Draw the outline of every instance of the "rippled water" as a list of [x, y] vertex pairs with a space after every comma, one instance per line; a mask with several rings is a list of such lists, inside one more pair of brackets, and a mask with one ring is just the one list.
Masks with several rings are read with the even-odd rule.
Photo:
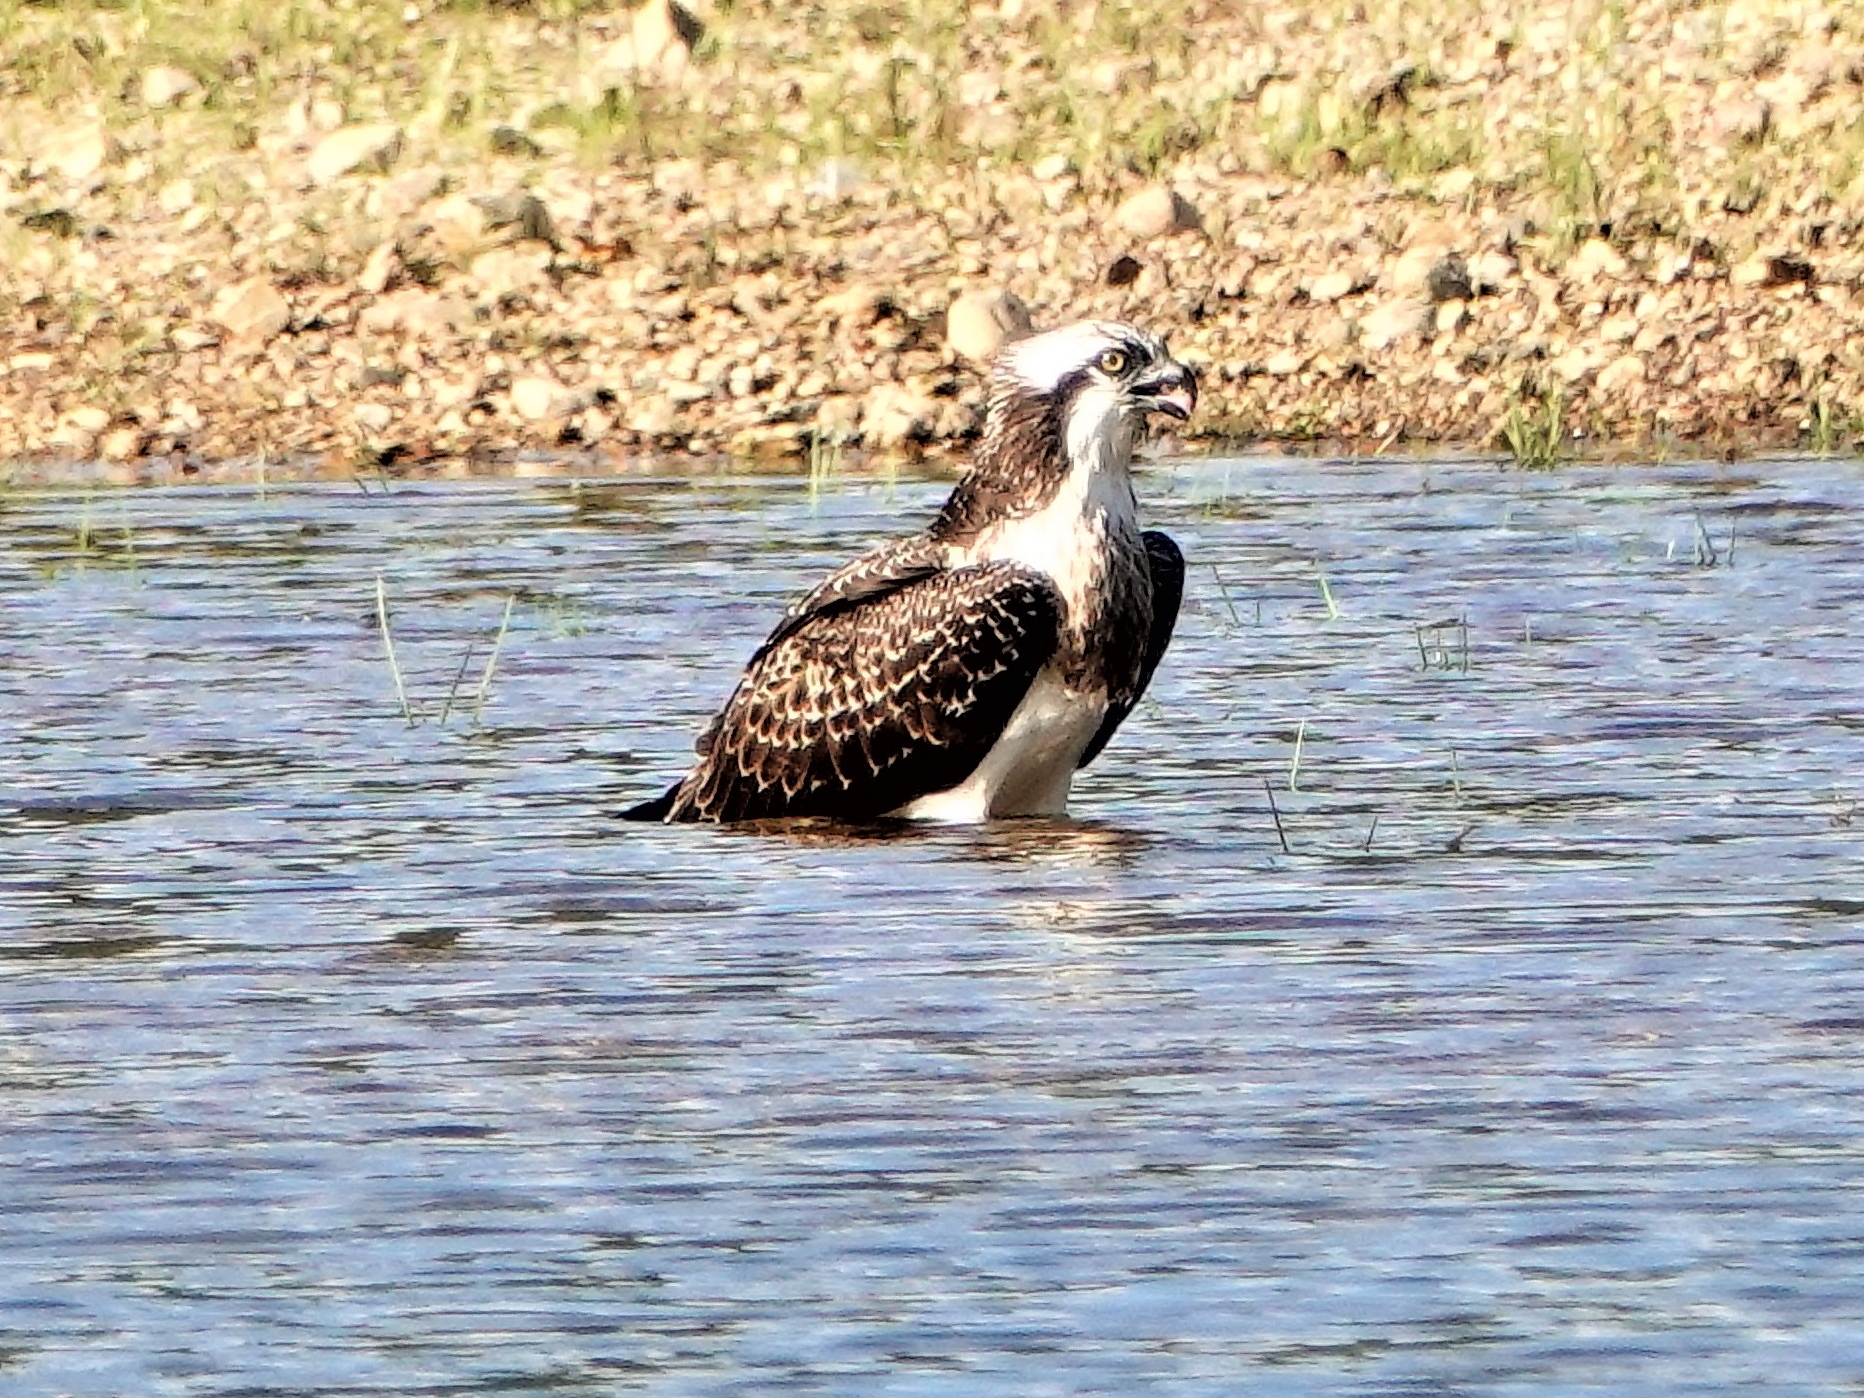
[[[1864, 1387], [1864, 810], [1864, 478], [1855, 462], [1520, 475], [1483, 465], [1242, 461], [1154, 470], [1141, 487], [1192, 561], [1187, 610], [1149, 702], [1077, 787], [1077, 821], [982, 829], [760, 834], [618, 825], [610, 813], [663, 784], [781, 604], [834, 563], [935, 505], [937, 483], [692, 480], [0, 496], [0, 1388], [24, 1394], [1048, 1394], [1831, 1393]], [[404, 722], [374, 616], [379, 573], [413, 714]]]

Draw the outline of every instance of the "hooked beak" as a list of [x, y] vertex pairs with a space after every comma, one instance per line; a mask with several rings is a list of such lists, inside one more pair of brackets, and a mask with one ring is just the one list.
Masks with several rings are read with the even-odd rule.
[[1197, 402], [1197, 387], [1195, 378], [1188, 368], [1175, 362], [1168, 362], [1156, 376], [1135, 386], [1135, 393], [1145, 400], [1146, 411], [1161, 413], [1180, 422], [1188, 420]]

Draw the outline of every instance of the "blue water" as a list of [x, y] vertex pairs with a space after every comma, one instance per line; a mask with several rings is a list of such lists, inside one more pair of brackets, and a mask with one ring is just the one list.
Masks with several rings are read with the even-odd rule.
[[[1519, 474], [1480, 464], [1249, 460], [1155, 468], [1141, 494], [1192, 561], [1185, 615], [1153, 694], [1076, 788], [1075, 820], [967, 830], [749, 832], [619, 825], [610, 813], [665, 783], [780, 606], [838, 560], [925, 517], [940, 483], [703, 479], [0, 495], [0, 1389], [17, 1394], [1686, 1394], [1851, 1392], [1864, 1385], [1864, 490], [1856, 462]], [[404, 719], [375, 618], [378, 574], [413, 719]]]

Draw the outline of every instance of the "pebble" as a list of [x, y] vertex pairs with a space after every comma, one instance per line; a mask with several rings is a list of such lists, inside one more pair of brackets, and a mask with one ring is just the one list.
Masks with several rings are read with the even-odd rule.
[[328, 185], [353, 172], [368, 170], [385, 171], [399, 155], [405, 138], [401, 127], [390, 122], [341, 128], [324, 137], [312, 152], [307, 167], [311, 180], [317, 185]]
[[1153, 185], [1129, 196], [1117, 206], [1113, 218], [1115, 225], [1136, 240], [1145, 241], [1175, 233], [1196, 230], [1201, 226], [1198, 212], [1189, 201], [1175, 190], [1161, 185]]
[[177, 216], [191, 209], [195, 202], [195, 187], [193, 181], [186, 177], [181, 177], [164, 184], [157, 193], [157, 207], [170, 216]]
[[1318, 304], [1325, 304], [1337, 301], [1354, 292], [1357, 287], [1357, 279], [1351, 271], [1336, 270], [1321, 275], [1311, 282], [1308, 289], [1309, 299]]
[[1384, 302], [1360, 321], [1360, 341], [1368, 350], [1382, 351], [1421, 333], [1434, 322], [1434, 313], [1430, 304], [1420, 297], [1402, 296]]
[[874, 390], [868, 397], [862, 409], [858, 431], [864, 445], [881, 450], [896, 449], [910, 442], [929, 440], [937, 414], [936, 404], [926, 395], [907, 384], [884, 384]]
[[955, 299], [947, 310], [945, 343], [956, 355], [980, 365], [988, 364], [1005, 342], [1030, 334], [1034, 330], [1028, 307], [1012, 292], [997, 287], [966, 291]]
[[1645, 360], [1635, 354], [1625, 354], [1614, 359], [1599, 371], [1595, 383], [1600, 392], [1607, 395], [1617, 395], [1634, 385], [1643, 384], [1646, 374]]
[[1565, 269], [1568, 276], [1577, 281], [1588, 282], [1603, 278], [1622, 279], [1629, 270], [1629, 263], [1609, 242], [1595, 237], [1585, 241], [1576, 251]]
[[224, 287], [213, 299], [208, 317], [236, 340], [268, 341], [283, 332], [290, 324], [291, 312], [289, 301], [265, 278], [253, 278]]
[[1472, 293], [1478, 295], [1488, 294], [1501, 290], [1516, 274], [1517, 264], [1514, 258], [1502, 252], [1490, 250], [1479, 253], [1468, 259], [1467, 268]]
[[1432, 302], [1466, 301], [1474, 294], [1467, 266], [1460, 255], [1453, 253], [1438, 260], [1430, 267], [1425, 280], [1425, 293]]
[[200, 85], [193, 75], [173, 65], [159, 65], [144, 71], [140, 84], [140, 91], [143, 104], [152, 109], [161, 109], [175, 105], [198, 90]]
[[116, 143], [101, 126], [89, 125], [56, 134], [36, 156], [37, 163], [56, 172], [69, 183], [80, 184], [92, 179], [117, 153]]
[[564, 417], [581, 410], [585, 404], [582, 396], [551, 377], [528, 376], [514, 380], [509, 391], [509, 400], [513, 410], [521, 419], [533, 422]]

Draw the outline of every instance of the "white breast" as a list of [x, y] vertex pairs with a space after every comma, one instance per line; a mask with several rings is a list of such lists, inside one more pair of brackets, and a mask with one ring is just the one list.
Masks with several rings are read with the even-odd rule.
[[923, 797], [892, 812], [906, 818], [967, 823], [1012, 816], [1059, 815], [1065, 813], [1070, 784], [1082, 753], [1099, 728], [1108, 708], [1105, 693], [1082, 694], [1064, 685], [1051, 668], [1041, 671], [982, 764], [960, 785]]
[[1039, 510], [995, 524], [981, 533], [961, 562], [1011, 561], [1052, 577], [1068, 608], [1067, 622], [1075, 620], [1086, 605], [1090, 591], [1102, 584], [1116, 544], [1136, 548], [1139, 532], [1133, 487], [1124, 460], [1098, 459], [1090, 449], [1087, 460], [1077, 462], [1050, 501]]
[[[1121, 439], [1101, 434], [1072, 451], [1074, 466], [1052, 499], [1039, 510], [998, 523], [983, 532], [953, 565], [1009, 560], [1052, 578], [1065, 603], [1064, 628], [1076, 627], [1088, 610], [1091, 593], [1104, 585], [1115, 546], [1137, 547], [1138, 533], [1136, 505]], [[912, 818], [966, 822], [1013, 816], [1064, 814], [1076, 765], [1105, 717], [1109, 705], [1105, 690], [1077, 691], [1062, 681], [1060, 668], [1052, 664], [1040, 672], [986, 757], [963, 783], [907, 804], [893, 814]]]

